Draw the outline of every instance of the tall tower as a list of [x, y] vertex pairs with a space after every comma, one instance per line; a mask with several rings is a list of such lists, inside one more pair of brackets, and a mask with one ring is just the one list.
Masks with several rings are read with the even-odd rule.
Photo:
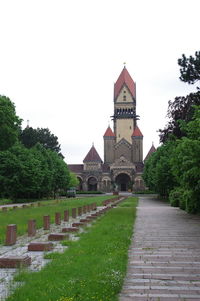
[[123, 138], [132, 144], [132, 140], [131, 137], [134, 130], [136, 126], [136, 85], [125, 67], [124, 67], [116, 82], [114, 86], [114, 114], [113, 118], [114, 122], [114, 133], [116, 137], [116, 142], [118, 142]]

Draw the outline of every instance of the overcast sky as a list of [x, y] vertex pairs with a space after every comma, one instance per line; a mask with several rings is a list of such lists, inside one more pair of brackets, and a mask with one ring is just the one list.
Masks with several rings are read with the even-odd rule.
[[200, 20], [200, 0], [175, 0], [171, 1], [141, 0], [31, 0], [0, 0], [0, 94], [8, 96], [15, 104], [17, 113], [23, 120], [23, 129], [29, 120], [32, 127], [48, 127], [52, 133], [58, 137], [63, 154], [67, 163], [82, 163], [93, 142], [103, 160], [103, 135], [109, 123], [112, 127], [110, 116], [113, 115], [113, 86], [123, 68], [123, 63], [126, 62], [126, 66], [137, 86], [137, 114], [141, 116], [138, 124], [144, 136], [144, 157], [154, 141], [155, 147], [159, 145], [158, 129], [163, 128], [166, 122], [166, 116], [168, 101], [176, 96], [185, 95], [196, 88], [179, 81], [179, 67], [176, 60], [184, 53], [188, 55], [194, 55], [195, 51], [200, 50], [200, 40], [199, 36]]

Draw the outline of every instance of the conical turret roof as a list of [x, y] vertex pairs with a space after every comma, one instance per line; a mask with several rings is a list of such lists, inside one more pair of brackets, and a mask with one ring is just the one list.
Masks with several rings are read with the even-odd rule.
[[115, 135], [109, 125], [104, 135], [104, 137], [115, 137]]
[[145, 162], [148, 158], [149, 160], [149, 156], [150, 157], [152, 153], [156, 152], [156, 149], [154, 145], [153, 146], [153, 142], [152, 145], [144, 160]]
[[143, 137], [143, 135], [138, 126], [136, 126], [133, 132], [132, 137]]

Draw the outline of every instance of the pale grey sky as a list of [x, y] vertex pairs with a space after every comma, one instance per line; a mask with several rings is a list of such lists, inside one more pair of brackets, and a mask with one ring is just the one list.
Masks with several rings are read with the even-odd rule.
[[139, 126], [144, 136], [144, 157], [148, 151], [153, 141], [157, 148], [159, 141], [157, 130], [165, 126], [168, 101], [176, 96], [187, 94], [196, 89], [179, 81], [179, 68], [176, 61], [182, 54], [193, 55], [199, 48], [199, 22], [200, 0], [172, 0], [165, 1], [151, 0], [56, 0], [0, 0], [0, 94], [8, 96], [15, 103], [17, 114], [24, 120], [23, 127], [27, 126], [25, 121], [30, 120], [30, 127], [48, 127], [52, 133], [58, 136], [65, 159], [67, 163], [81, 163], [93, 143], [103, 160], [103, 135], [110, 121], [110, 117], [113, 113], [113, 86], [121, 71], [125, 61], [128, 70], [137, 85], [137, 112], [140, 116]]

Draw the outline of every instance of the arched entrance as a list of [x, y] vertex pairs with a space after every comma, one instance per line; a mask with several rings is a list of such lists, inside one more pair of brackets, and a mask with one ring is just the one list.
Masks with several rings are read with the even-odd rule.
[[130, 176], [124, 173], [119, 174], [116, 178], [115, 181], [115, 182], [117, 185], [119, 191], [128, 191], [129, 187], [130, 187], [131, 181]]
[[90, 177], [88, 180], [88, 191], [97, 191], [97, 179], [94, 177]]

